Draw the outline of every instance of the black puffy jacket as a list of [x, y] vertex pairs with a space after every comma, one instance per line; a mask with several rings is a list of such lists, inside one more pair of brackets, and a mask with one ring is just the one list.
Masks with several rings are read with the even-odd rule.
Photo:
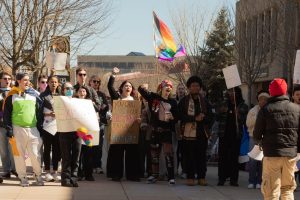
[[274, 97], [271, 97], [266, 105], [259, 111], [256, 122], [253, 135], [255, 140], [258, 142], [262, 142], [262, 146], [265, 157], [296, 157], [297, 153], [300, 149], [299, 142], [299, 129], [300, 107], [297, 105], [291, 102], [287, 96], [278, 96]]

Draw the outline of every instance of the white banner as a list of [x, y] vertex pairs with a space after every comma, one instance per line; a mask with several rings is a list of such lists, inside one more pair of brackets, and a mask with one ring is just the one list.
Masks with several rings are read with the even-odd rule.
[[227, 89], [230, 89], [241, 85], [241, 81], [237, 67], [237, 65], [231, 65], [231, 66], [224, 68], [223, 67], [223, 72], [226, 83]]
[[99, 124], [96, 113], [91, 100], [72, 98], [64, 96], [54, 96], [54, 110], [56, 119], [57, 127], [57, 132], [71, 132], [76, 131], [80, 128], [84, 128], [88, 130], [88, 134], [90, 134], [93, 136], [92, 145], [99, 145]]
[[68, 54], [66, 53], [60, 53], [48, 52], [47, 50], [46, 57], [46, 64], [48, 69], [63, 70], [65, 70], [66, 65], [67, 61]]
[[294, 70], [293, 83], [296, 84], [300, 84], [300, 50], [297, 50], [297, 52], [295, 62]]

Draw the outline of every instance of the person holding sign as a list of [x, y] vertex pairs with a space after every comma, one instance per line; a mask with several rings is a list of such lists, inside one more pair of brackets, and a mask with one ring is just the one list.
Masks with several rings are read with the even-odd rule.
[[[83, 145], [82, 144], [81, 151], [81, 152], [79, 164], [79, 179], [82, 179], [84, 176], [86, 181], [95, 181], [94, 177], [93, 176], [93, 150], [91, 146]], [[90, 96], [90, 94], [88, 92], [88, 88], [85, 86], [79, 86], [79, 87], [76, 91], [76, 97], [80, 99], [91, 99]], [[96, 112], [99, 112], [99, 107], [94, 104], [93, 103]]]
[[[78, 183], [77, 182], [78, 178], [78, 174], [79, 160], [81, 149], [81, 138], [78, 137], [75, 131], [73, 132], [62, 132], [59, 134], [59, 138], [62, 161], [61, 178], [61, 186], [68, 187], [78, 187]], [[73, 94], [73, 87], [71, 83], [70, 82], [66, 82], [63, 86], [62, 94], [70, 98], [72, 98]]]
[[207, 169], [207, 165], [206, 163], [207, 159], [206, 152], [207, 152], [208, 140], [210, 136], [209, 131], [209, 127], [211, 123], [212, 119], [212, 115], [210, 105], [200, 93], [202, 86], [202, 80], [197, 76], [193, 76], [188, 79], [187, 83], [187, 87], [190, 93], [184, 97], [179, 103], [179, 118], [181, 121], [183, 141], [183, 149], [186, 168], [187, 176], [187, 185], [191, 186], [195, 186], [194, 179], [196, 173], [198, 181], [198, 184], [202, 186], [207, 186], [207, 183], [205, 179]]
[[262, 147], [264, 156], [263, 161], [262, 184], [262, 189], [261, 189], [264, 199], [281, 199], [290, 199], [294, 199], [294, 190], [296, 189], [296, 185], [294, 173], [297, 159], [297, 154], [300, 150], [299, 131], [300, 107], [290, 101], [287, 95], [287, 84], [285, 80], [280, 78], [276, 78], [270, 83], [269, 87], [270, 97], [267, 104], [259, 111], [256, 122], [253, 134], [253, 137], [257, 144], [262, 144]]
[[[249, 141], [249, 150], [252, 150], [255, 144], [255, 143], [253, 139], [253, 132], [255, 125], [257, 117], [257, 115], [260, 109], [264, 107], [264, 106], [267, 102], [268, 98], [270, 97], [268, 92], [261, 90], [263, 91], [261, 91], [257, 93], [257, 97], [258, 105], [254, 106], [248, 113], [246, 121], [246, 125], [247, 125], [250, 138]], [[262, 170], [262, 162], [250, 158], [249, 165], [249, 182], [248, 189], [252, 189], [254, 188], [259, 189], [261, 188]]]
[[[126, 176], [127, 180], [134, 181], [140, 181], [140, 177], [139, 152], [138, 144], [111, 144], [109, 148], [107, 162], [107, 177], [112, 178], [113, 181], [120, 181], [123, 175], [124, 152], [125, 154], [125, 166]], [[128, 81], [123, 81], [117, 92], [114, 88], [115, 75], [121, 71], [116, 67], [112, 70], [112, 74], [109, 79], [108, 86], [108, 90], [112, 100], [119, 100], [130, 101], [134, 100], [135, 96], [135, 90], [132, 84]]]
[[168, 180], [170, 185], [175, 185], [174, 166], [174, 157], [172, 143], [172, 132], [175, 132], [175, 124], [177, 123], [178, 115], [178, 111], [177, 104], [176, 100], [171, 98], [172, 94], [171, 93], [173, 86], [172, 82], [168, 80], [164, 80], [158, 87], [157, 93], [151, 92], [140, 86], [138, 90], [142, 96], [144, 98], [148, 101], [148, 105], [151, 112], [151, 118], [150, 122], [153, 129], [151, 136], [151, 145], [152, 167], [152, 175], [148, 177], [147, 182], [150, 183], [155, 183], [159, 175], [159, 164], [161, 148], [163, 148], [168, 174]]
[[[47, 129], [47, 128], [51, 122], [52, 124], [55, 119], [55, 114], [53, 108], [53, 102], [54, 104], [53, 96], [61, 95], [60, 94], [59, 82], [57, 76], [50, 76], [48, 79], [48, 85], [45, 90], [45, 91], [41, 93], [40, 97], [43, 102], [41, 108], [42, 113], [43, 111], [43, 129], [40, 130], [43, 141], [44, 149], [43, 154], [44, 168], [46, 172], [45, 179], [47, 182], [56, 181], [60, 181], [60, 177], [58, 174], [58, 164], [61, 158], [61, 155], [59, 145], [59, 133], [56, 133], [56, 131], [52, 131]], [[51, 174], [50, 169], [50, 159], [52, 162], [53, 170], [53, 174]], [[52, 153], [52, 159], [49, 158]], [[56, 122], [55, 125], [56, 127]]]
[[248, 106], [244, 102], [241, 89], [239, 87], [235, 87], [235, 88], [228, 90], [227, 94], [228, 98], [227, 107], [222, 115], [219, 120], [219, 132], [218, 130], [219, 138], [219, 152], [218, 173], [219, 179], [218, 186], [223, 186], [227, 178], [230, 177], [230, 186], [238, 186], [239, 168], [239, 158], [241, 142], [243, 131], [243, 124], [245, 127], [248, 110]]
[[20, 181], [20, 185], [24, 187], [29, 186], [26, 170], [25, 157], [25, 151], [29, 154], [34, 173], [35, 183], [36, 185], [43, 186], [44, 184], [43, 180], [41, 176], [42, 171], [41, 166], [41, 160], [40, 149], [42, 144], [42, 140], [39, 132], [37, 128], [38, 124], [40, 104], [40, 100], [36, 93], [32, 92], [29, 86], [30, 84], [29, 75], [25, 73], [20, 73], [16, 75], [16, 86], [12, 88], [8, 95], [3, 104], [4, 110], [4, 115], [3, 117], [7, 132], [8, 137], [14, 137], [16, 142], [17, 150], [18, 148], [19, 155], [14, 155], [14, 157], [16, 168]]

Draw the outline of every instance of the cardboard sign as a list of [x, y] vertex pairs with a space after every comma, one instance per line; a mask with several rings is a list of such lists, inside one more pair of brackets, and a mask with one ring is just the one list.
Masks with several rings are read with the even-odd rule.
[[226, 83], [227, 89], [230, 89], [241, 85], [241, 81], [237, 67], [237, 65], [233, 65], [228, 67], [227, 67], [222, 70], [223, 72]]
[[141, 102], [139, 101], [121, 100], [116, 100], [114, 101], [113, 102], [113, 107], [111, 127], [111, 134], [110, 143], [113, 144], [137, 144], [138, 142], [139, 130], [139, 125], [136, 120], [140, 118], [141, 112]]
[[295, 84], [300, 84], [300, 50], [297, 50], [297, 52], [296, 56], [294, 69], [293, 82]]
[[76, 132], [80, 128], [84, 128], [88, 130], [88, 134], [90, 134], [93, 136], [92, 145], [99, 145], [99, 124], [96, 113], [91, 100], [72, 98], [64, 96], [54, 96], [54, 110], [56, 119], [57, 129], [58, 132]]

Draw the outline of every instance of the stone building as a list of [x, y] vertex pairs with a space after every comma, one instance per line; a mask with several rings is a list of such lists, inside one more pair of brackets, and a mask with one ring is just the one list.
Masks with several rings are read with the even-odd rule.
[[251, 94], [246, 85], [242, 86], [247, 95], [251, 95], [252, 98], [251, 103], [255, 102], [255, 93], [261, 89], [267, 89], [269, 83], [273, 78], [282, 77], [286, 79], [290, 86], [292, 82], [294, 64], [296, 51], [300, 46], [300, 0], [239, 0], [236, 5], [236, 39], [238, 59], [237, 63], [239, 68], [243, 83], [251, 85]]

